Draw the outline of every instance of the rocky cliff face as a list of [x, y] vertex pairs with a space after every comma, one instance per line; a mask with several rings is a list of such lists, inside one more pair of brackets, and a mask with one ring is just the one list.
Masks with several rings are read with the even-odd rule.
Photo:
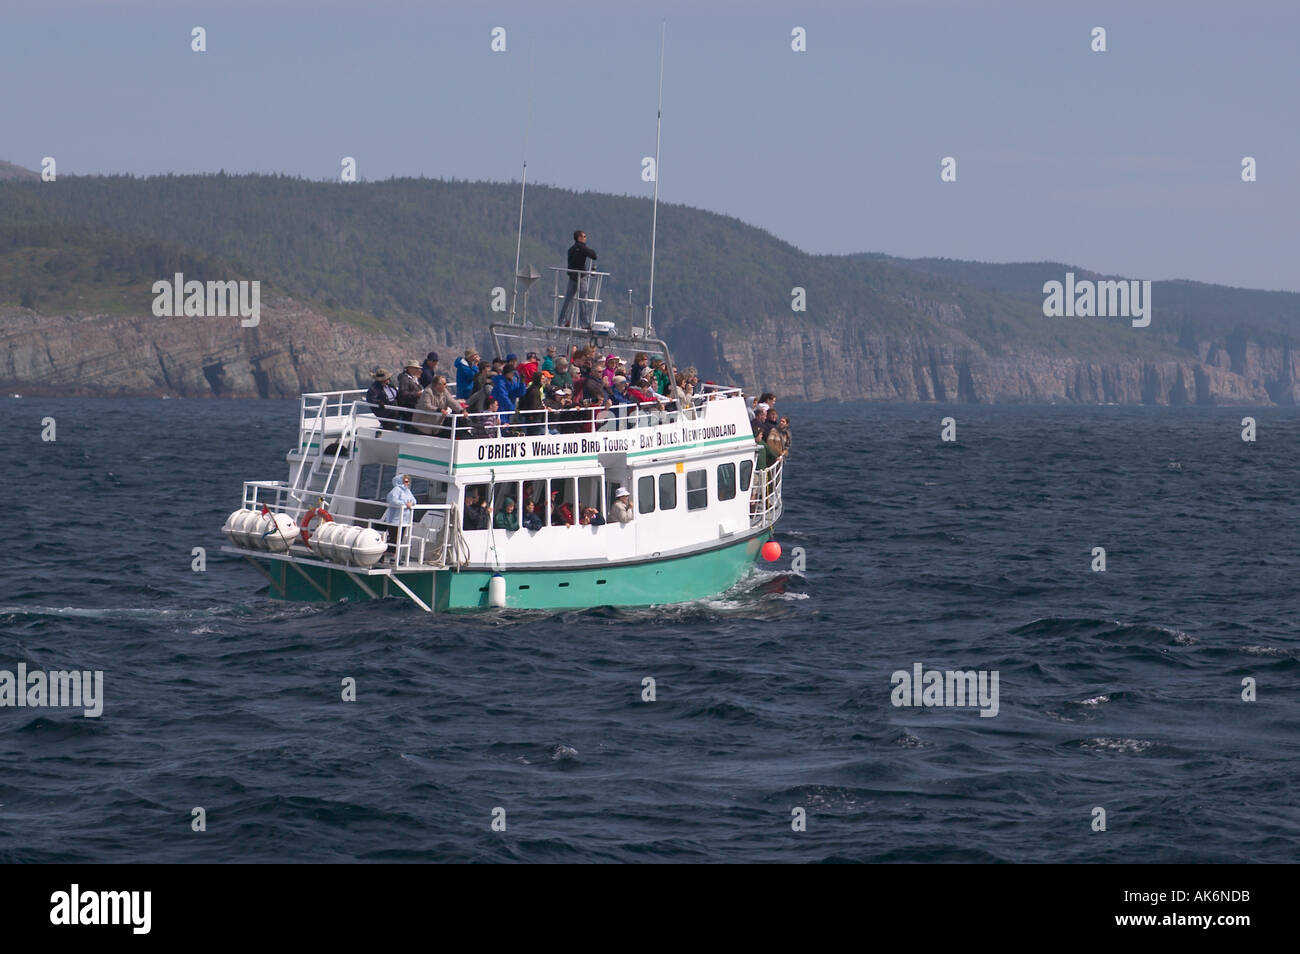
[[1232, 355], [1224, 341], [1198, 342], [1197, 354], [1156, 360], [1139, 358], [1089, 359], [1029, 350], [991, 354], [965, 335], [927, 333], [912, 337], [865, 333], [847, 324], [825, 327], [771, 323], [743, 336], [699, 335], [676, 354], [680, 363], [694, 362], [707, 374], [796, 400], [859, 399], [879, 401], [986, 403], [1240, 404], [1244, 405], [1295, 404], [1300, 398], [1300, 355], [1288, 347], [1263, 347], [1251, 341]]
[[448, 328], [425, 337], [372, 335], [325, 317], [288, 299], [263, 303], [258, 326], [243, 328], [238, 317], [205, 318], [72, 316], [45, 316], [21, 309], [0, 309], [0, 388], [32, 394], [165, 395], [188, 397], [297, 397], [303, 392], [368, 387], [372, 367], [383, 366], [395, 375], [406, 360], [422, 360], [429, 350], [439, 351], [444, 370], [471, 341]]
[[[872, 333], [846, 321], [822, 326], [770, 322], [743, 334], [718, 334], [697, 326], [663, 327], [679, 365], [698, 365], [704, 377], [775, 392], [788, 399], [990, 403], [1296, 404], [1300, 396], [1300, 355], [1285, 346], [1264, 347], [1252, 342], [1199, 341], [1186, 357], [1089, 359], [1027, 351], [991, 354], [955, 327], [908, 336]], [[27, 394], [173, 395], [187, 397], [297, 397], [301, 392], [365, 387], [376, 364], [396, 373], [403, 362], [438, 350], [445, 371], [462, 349], [472, 344], [491, 355], [488, 331], [480, 325], [444, 325], [421, 336], [379, 336], [337, 323], [287, 298], [264, 303], [258, 327], [242, 328], [237, 318], [178, 318], [39, 315], [20, 308], [0, 308], [0, 388]]]

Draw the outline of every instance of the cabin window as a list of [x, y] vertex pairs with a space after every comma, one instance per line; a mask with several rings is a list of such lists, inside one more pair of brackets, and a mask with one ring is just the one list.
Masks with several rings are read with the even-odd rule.
[[[417, 503], [431, 505], [442, 505], [449, 502], [451, 486], [444, 481], [413, 477], [412, 484], [412, 491], [417, 498]], [[425, 488], [422, 492], [415, 490], [417, 480], [425, 483]]]
[[753, 460], [743, 460], [740, 466], [740, 489], [743, 491], [749, 491], [753, 470]]
[[491, 521], [490, 512], [486, 506], [490, 493], [490, 484], [476, 484], [466, 486], [462, 507], [462, 525], [464, 530], [486, 530]]
[[659, 485], [659, 510], [670, 510], [675, 508], [677, 504], [677, 486], [676, 475], [673, 471], [659, 475], [658, 481]]
[[[548, 506], [547, 501], [547, 480], [534, 480], [532, 481], [524, 481], [522, 485], [522, 498], [520, 502], [520, 513], [525, 514], [527, 509], [526, 505], [529, 500], [533, 502], [536, 513], [540, 515], [544, 525], [547, 523]], [[522, 526], [523, 516], [520, 517]]]
[[707, 471], [703, 470], [688, 471], [686, 476], [687, 498], [687, 510], [693, 510], [705, 509], [708, 504], [707, 479]]
[[505, 511], [507, 498], [515, 502], [515, 514], [519, 515], [521, 511], [519, 488], [519, 483], [511, 481], [495, 483], [492, 510], [495, 526], [495, 515]]
[[727, 462], [717, 466], [717, 496], [720, 501], [733, 499], [736, 495], [735, 468], [734, 462]]
[[[594, 507], [600, 513], [604, 513], [601, 497], [601, 488], [602, 478], [598, 476], [590, 476], [577, 478], [578, 492], [578, 500], [580, 508]], [[580, 511], [574, 511], [576, 517]]]
[[[377, 501], [386, 501], [387, 490], [380, 492], [382, 473], [382, 465], [375, 463], [369, 463], [361, 466], [356, 492], [357, 497]], [[386, 508], [386, 502], [366, 503], [360, 502], [355, 505], [354, 515], [357, 519], [376, 521], [381, 518]]]
[[646, 474], [638, 479], [637, 488], [638, 512], [642, 514], [651, 513], [655, 511], [655, 476]]
[[550, 481], [550, 499], [551, 503], [550, 522], [551, 526], [558, 526], [577, 525], [578, 517], [575, 508], [575, 480], [571, 478], [557, 478]]

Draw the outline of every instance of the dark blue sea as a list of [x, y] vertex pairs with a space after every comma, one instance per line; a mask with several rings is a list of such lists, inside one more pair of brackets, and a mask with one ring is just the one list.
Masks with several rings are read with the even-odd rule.
[[[0, 566], [0, 668], [104, 670], [104, 714], [93, 719], [74, 709], [0, 708], [0, 862], [438, 861], [614, 862], [1295, 862], [1300, 855], [1300, 513], [1296, 491], [1300, 413], [1293, 409], [862, 406], [790, 406], [795, 435], [778, 538], [786, 553], [733, 591], [708, 601], [656, 608], [426, 615], [405, 601], [318, 605], [274, 602], [250, 566], [219, 553], [223, 518], [238, 505], [242, 479], [285, 477], [284, 452], [294, 443], [296, 402], [1, 399], [5, 540]], [[895, 707], [891, 673], [923, 669], [997, 672], [999, 713], [981, 718], [978, 707]], [[940, 419], [956, 417], [957, 441], [940, 441]], [[1257, 418], [1258, 440], [1242, 442], [1241, 417]], [[207, 547], [206, 572], [191, 570], [194, 546]], [[56, 441], [41, 440], [43, 417], [56, 418]], [[344, 678], [356, 679], [357, 701], [340, 700]], [[656, 680], [656, 701], [641, 701], [643, 678]], [[803, 547], [806, 569], [791, 573], [792, 548]], [[1106, 571], [1092, 571], [1094, 547], [1105, 547]], [[193, 808], [204, 808], [207, 831], [192, 831]], [[506, 831], [491, 830], [495, 808], [505, 809]], [[1256, 701], [1242, 701], [1245, 679], [1255, 680]]]

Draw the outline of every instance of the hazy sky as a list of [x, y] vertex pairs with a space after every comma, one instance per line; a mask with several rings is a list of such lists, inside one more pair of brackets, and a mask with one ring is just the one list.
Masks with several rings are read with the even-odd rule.
[[[402, 175], [518, 181], [527, 124], [530, 182], [648, 196], [639, 161], [653, 154], [660, 22], [667, 23], [661, 199], [733, 215], [813, 253], [869, 251], [992, 261], [1059, 260], [1142, 279], [1185, 278], [1264, 288], [1300, 290], [1300, 5], [1290, 2], [884, 2], [503, 3], [265, 0], [7, 3], [0, 21], [0, 157], [34, 169], [54, 155], [60, 174], [251, 171], [337, 177], [342, 156], [354, 156], [363, 179]], [[957, 158], [957, 182], [939, 181], [943, 156]], [[1258, 160], [1258, 182], [1241, 182], [1242, 157]], [[190, 51], [193, 26], [207, 29], [207, 53]], [[507, 52], [491, 52], [491, 30], [505, 27]], [[1107, 52], [1089, 49], [1095, 26], [1106, 28]], [[792, 28], [806, 29], [807, 52], [791, 51]]]

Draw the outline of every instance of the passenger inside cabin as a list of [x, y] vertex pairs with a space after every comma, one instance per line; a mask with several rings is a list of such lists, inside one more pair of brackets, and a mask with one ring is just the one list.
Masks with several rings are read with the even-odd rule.
[[551, 492], [551, 507], [552, 511], [551, 524], [555, 526], [566, 526], [571, 527], [575, 525], [575, 521], [571, 506], [561, 499], [561, 491], [557, 489]]
[[532, 500], [528, 499], [525, 504], [525, 512], [523, 520], [523, 527], [530, 531], [536, 531], [542, 529], [543, 525], [543, 521], [541, 516], [537, 511], [536, 503]]
[[494, 522], [496, 528], [508, 531], [517, 531], [520, 525], [515, 502], [513, 498], [507, 497], [504, 502], [504, 506], [496, 515]]
[[468, 530], [484, 530], [489, 529], [491, 518], [486, 497], [486, 487], [475, 487], [467, 490], [465, 512], [463, 520], [463, 529]]
[[605, 524], [606, 522], [595, 507], [588, 506], [583, 509], [580, 523], [584, 526], [600, 526]]
[[629, 491], [625, 488], [620, 487], [615, 493], [615, 499], [610, 511], [610, 518], [625, 526], [633, 519], [633, 515]]

